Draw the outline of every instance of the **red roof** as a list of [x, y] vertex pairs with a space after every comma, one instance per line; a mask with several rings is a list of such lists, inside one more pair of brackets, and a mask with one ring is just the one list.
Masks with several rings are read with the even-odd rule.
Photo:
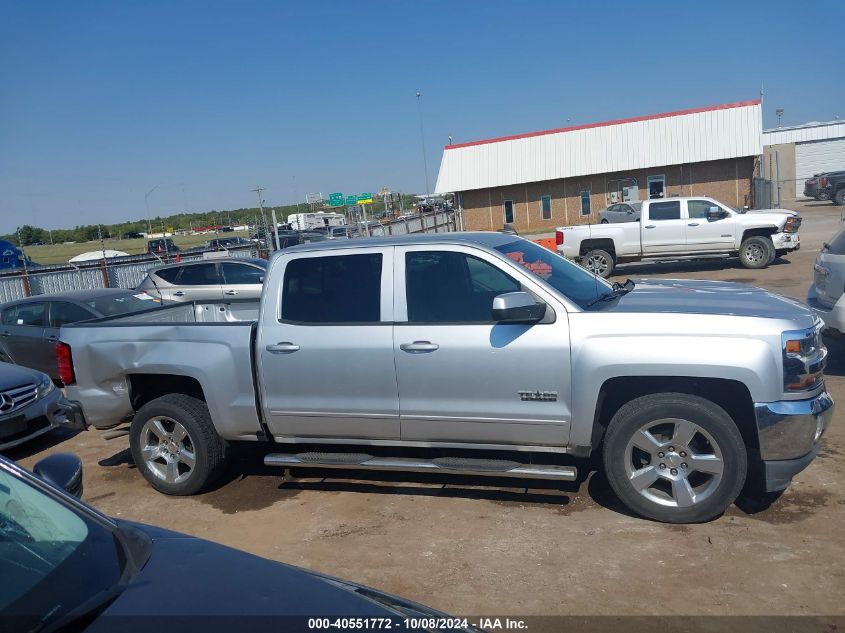
[[446, 150], [532, 137], [593, 128], [665, 118], [726, 109], [760, 105], [761, 99], [745, 101], [676, 111], [608, 121], [580, 125], [533, 132], [493, 138], [456, 144], [446, 145]]

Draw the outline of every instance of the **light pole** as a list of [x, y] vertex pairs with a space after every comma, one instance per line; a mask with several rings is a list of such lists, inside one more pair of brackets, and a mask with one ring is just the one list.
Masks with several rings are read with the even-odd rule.
[[146, 193], [144, 197], [148, 223], [148, 237], [151, 233], [151, 219], [148, 201], [149, 196], [157, 189], [158, 185], [156, 185], [150, 190]]
[[416, 94], [420, 127], [421, 143], [425, 174], [426, 198], [425, 202], [428, 203], [429, 193], [429, 181], [427, 167], [427, 161], [425, 144], [424, 135], [423, 120], [421, 108], [421, 92], [417, 90]]
[[780, 108], [776, 109], [776, 115], [778, 118], [778, 127], [781, 127], [781, 120], [784, 113], [784, 109], [783, 108]]

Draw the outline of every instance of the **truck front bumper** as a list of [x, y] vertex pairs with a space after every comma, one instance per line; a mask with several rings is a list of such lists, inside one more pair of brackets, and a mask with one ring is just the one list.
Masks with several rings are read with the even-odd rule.
[[772, 240], [776, 250], [792, 251], [800, 249], [800, 238], [798, 233], [788, 233], [783, 232], [772, 235]]
[[785, 489], [789, 484], [793, 476], [805, 469], [818, 453], [821, 439], [832, 418], [835, 404], [831, 396], [826, 392], [822, 392], [812, 399], [806, 400], [755, 403], [754, 407], [758, 434], [762, 470], [766, 492], [772, 492]]

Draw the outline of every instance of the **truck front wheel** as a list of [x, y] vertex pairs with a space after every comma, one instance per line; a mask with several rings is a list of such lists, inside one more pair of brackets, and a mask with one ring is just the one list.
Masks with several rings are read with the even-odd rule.
[[833, 203], [836, 205], [845, 205], [845, 187], [836, 192], [833, 197]]
[[772, 241], [769, 237], [756, 235], [747, 238], [741, 243], [739, 254], [741, 264], [746, 268], [753, 269], [758, 269], [766, 267], [773, 261], [775, 254], [775, 248]]
[[214, 428], [206, 403], [196, 398], [182, 394], [169, 394], [146, 403], [135, 415], [130, 428], [130, 446], [134, 462], [150, 485], [160, 492], [171, 495], [190, 495], [198, 493], [213, 483], [220, 475], [225, 465], [225, 445]]
[[682, 393], [665, 393], [642, 396], [622, 406], [610, 421], [605, 438], [603, 453], [605, 473], [612, 488], [623, 503], [636, 513], [655, 520], [671, 523], [690, 523], [707, 521], [721, 514], [737, 498], [745, 482], [747, 467], [747, 454], [742, 437], [732, 418], [719, 405], [700, 397]]
[[613, 256], [605, 250], [599, 249], [593, 249], [584, 254], [581, 260], [582, 266], [592, 273], [607, 279], [611, 274], [615, 266], [615, 262]]

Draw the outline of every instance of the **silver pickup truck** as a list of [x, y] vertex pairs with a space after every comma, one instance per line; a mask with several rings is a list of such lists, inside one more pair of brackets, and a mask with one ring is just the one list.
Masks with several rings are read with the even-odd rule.
[[285, 249], [271, 260], [260, 303], [194, 303], [62, 327], [56, 353], [67, 394], [90, 425], [102, 430], [130, 421], [128, 432], [135, 464], [151, 485], [162, 493], [184, 495], [200, 492], [220, 474], [232, 443], [248, 442], [265, 447], [265, 464], [279, 466], [456, 473], [505, 477], [575, 480], [583, 458], [600, 451], [606, 476], [621, 500], [640, 515], [667, 522], [698, 522], [720, 515], [746, 486], [762, 492], [782, 489], [813, 460], [834, 408], [822, 377], [826, 355], [819, 318], [799, 303], [750, 286], [710, 281], [641, 280], [612, 285], [555, 253], [517, 236], [493, 233], [447, 234], [322, 242]]

